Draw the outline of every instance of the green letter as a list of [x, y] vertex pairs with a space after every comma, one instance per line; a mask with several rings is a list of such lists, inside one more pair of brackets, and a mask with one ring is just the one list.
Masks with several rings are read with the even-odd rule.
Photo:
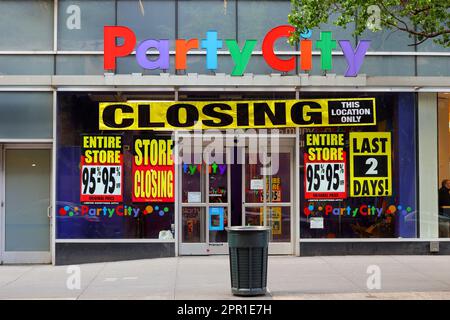
[[331, 70], [332, 68], [332, 50], [336, 48], [336, 40], [332, 40], [332, 32], [328, 31], [322, 31], [320, 34], [320, 40], [316, 40], [316, 47], [321, 50], [321, 69], [324, 70]]
[[246, 40], [243, 48], [241, 52], [236, 40], [225, 40], [225, 41], [230, 51], [231, 56], [235, 64], [235, 66], [231, 74], [233, 76], [242, 76], [250, 59], [253, 50], [258, 40]]

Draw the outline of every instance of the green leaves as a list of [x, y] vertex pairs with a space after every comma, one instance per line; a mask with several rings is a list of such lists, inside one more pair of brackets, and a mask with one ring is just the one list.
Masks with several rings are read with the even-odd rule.
[[291, 44], [299, 41], [301, 31], [318, 27], [329, 20], [329, 16], [338, 14], [332, 23], [345, 28], [350, 23], [355, 22], [355, 29], [354, 36], [362, 34], [365, 30], [378, 31], [384, 29], [397, 29], [408, 33], [415, 46], [425, 41], [433, 41], [445, 47], [450, 47], [450, 0], [324, 0], [291, 0], [292, 8], [291, 12], [288, 16], [289, 23], [297, 28], [289, 40]]

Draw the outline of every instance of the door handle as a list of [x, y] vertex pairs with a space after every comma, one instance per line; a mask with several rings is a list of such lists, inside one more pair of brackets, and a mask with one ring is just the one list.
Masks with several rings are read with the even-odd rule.
[[48, 206], [47, 209], [47, 216], [50, 220], [52, 216], [51, 212], [52, 210], [52, 206]]

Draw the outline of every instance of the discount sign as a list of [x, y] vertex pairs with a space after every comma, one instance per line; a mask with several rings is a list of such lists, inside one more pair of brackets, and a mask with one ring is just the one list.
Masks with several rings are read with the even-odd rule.
[[81, 169], [80, 175], [81, 183], [80, 202], [85, 203], [104, 203], [121, 202], [123, 198], [123, 165], [122, 142], [122, 136], [116, 135], [99, 136], [91, 135], [82, 135], [82, 142]]
[[367, 197], [388, 196], [392, 195], [392, 177], [391, 136], [391, 132], [350, 132], [350, 194], [354, 197]]
[[346, 154], [344, 150], [344, 133], [305, 133], [305, 140], [304, 169], [305, 199], [343, 199], [347, 197], [346, 186]]

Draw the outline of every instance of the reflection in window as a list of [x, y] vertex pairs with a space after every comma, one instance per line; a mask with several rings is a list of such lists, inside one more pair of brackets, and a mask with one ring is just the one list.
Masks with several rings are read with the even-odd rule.
[[3, 30], [0, 34], [0, 50], [53, 50], [53, 0], [24, 1], [10, 0], [2, 0], [0, 3], [0, 30]]
[[86, 0], [82, 1], [60, 0], [58, 6], [58, 50], [77, 50], [90, 51], [103, 50], [103, 26], [115, 26], [115, 1], [111, 0]]
[[439, 158], [439, 180], [440, 184], [439, 188], [439, 237], [450, 238], [450, 93], [445, 93], [443, 94], [439, 94], [438, 103], [438, 136]]
[[[300, 238], [413, 238], [417, 236], [416, 183], [417, 170], [415, 157], [416, 151], [415, 131], [416, 127], [414, 94], [407, 93], [403, 94], [375, 94], [377, 121], [376, 126], [328, 128], [316, 128], [300, 129], [301, 135], [299, 140], [303, 141], [305, 132], [342, 132], [346, 137], [344, 150], [349, 150], [349, 133], [358, 131], [373, 132], [391, 132], [392, 148], [392, 183], [393, 189], [392, 196], [354, 197], [347, 195], [346, 199], [332, 201], [323, 199], [305, 200], [304, 185], [300, 191]], [[300, 145], [300, 180], [302, 186], [305, 179], [303, 149]], [[348, 162], [346, 170], [350, 170]]]

